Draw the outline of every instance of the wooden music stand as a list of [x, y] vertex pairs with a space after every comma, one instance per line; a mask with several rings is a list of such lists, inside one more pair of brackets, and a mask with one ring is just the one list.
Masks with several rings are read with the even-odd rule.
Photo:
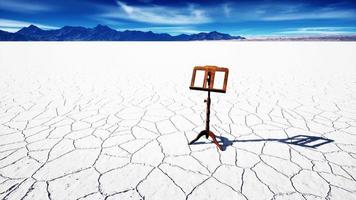
[[[229, 71], [228, 68], [222, 68], [215, 66], [196, 66], [195, 68], [194, 66], [191, 82], [190, 89], [195, 90], [208, 91], [208, 98], [203, 101], [207, 103], [206, 118], [206, 126], [205, 130], [201, 131], [196, 138], [188, 144], [192, 144], [197, 141], [200, 137], [204, 136], [208, 139], [209, 135], [211, 137], [215, 145], [221, 150], [222, 150], [222, 148], [218, 142], [217, 142], [215, 134], [211, 131], [209, 126], [210, 122], [210, 107], [211, 101], [210, 96], [210, 92], [215, 92], [226, 93], [226, 91], [228, 76]], [[214, 88], [214, 86], [215, 76], [216, 72], [220, 72], [224, 73], [224, 77], [223, 86], [222, 88]], [[197, 85], [196, 80], [197, 71], [202, 71], [204, 72], [204, 76], [203, 81], [201, 86]]]

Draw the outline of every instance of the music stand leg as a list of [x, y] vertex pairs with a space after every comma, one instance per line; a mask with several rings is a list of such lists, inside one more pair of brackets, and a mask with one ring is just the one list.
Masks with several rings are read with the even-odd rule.
[[209, 130], [209, 135], [212, 139], [214, 144], [222, 151], [222, 147], [221, 146], [216, 139], [216, 137], [214, 133], [210, 131]]
[[189, 143], [189, 145], [190, 145], [194, 143], [198, 140], [203, 136], [206, 136], [206, 139], [208, 135], [206, 130], [204, 130], [200, 132], [196, 138]]

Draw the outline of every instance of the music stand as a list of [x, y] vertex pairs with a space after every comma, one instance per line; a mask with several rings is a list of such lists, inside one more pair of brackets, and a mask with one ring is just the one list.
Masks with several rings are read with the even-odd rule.
[[[229, 71], [228, 68], [224, 68], [215, 66], [197, 66], [193, 68], [193, 72], [191, 82], [190, 89], [195, 90], [208, 91], [208, 98], [203, 102], [207, 103], [206, 118], [206, 126], [205, 130], [201, 131], [196, 138], [189, 143], [189, 145], [194, 143], [195, 142], [201, 137], [205, 135], [205, 136], [207, 140], [209, 136], [212, 138], [214, 144], [221, 150], [223, 150], [222, 149], [219, 143], [217, 142], [215, 134], [211, 131], [210, 130], [210, 107], [211, 101], [210, 96], [210, 92], [215, 92], [226, 93], [226, 91], [228, 76]], [[223, 74], [224, 79], [222, 87], [218, 88], [214, 87], [215, 78], [217, 73], [223, 73], [224, 75]], [[196, 76], [199, 71], [203, 72], [204, 76], [202, 82], [197, 81]]]

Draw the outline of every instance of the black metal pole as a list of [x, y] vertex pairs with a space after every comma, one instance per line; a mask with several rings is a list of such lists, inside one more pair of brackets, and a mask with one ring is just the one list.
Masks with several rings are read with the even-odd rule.
[[[210, 106], [211, 102], [210, 95], [210, 90], [208, 92], [208, 97], [206, 101], [207, 105], [206, 116], [206, 129], [207, 133], [209, 133], [210, 121]], [[209, 71], [208, 73], [208, 79], [207, 77], [208, 88], [210, 89], [210, 87], [211, 75]], [[206, 136], [208, 139], [208, 134]]]
[[207, 103], [206, 118], [206, 131], [208, 131], [209, 133], [210, 127], [209, 129], [210, 125], [210, 106], [211, 102], [210, 95], [210, 91], [208, 91], [208, 96], [207, 100], [206, 104]]

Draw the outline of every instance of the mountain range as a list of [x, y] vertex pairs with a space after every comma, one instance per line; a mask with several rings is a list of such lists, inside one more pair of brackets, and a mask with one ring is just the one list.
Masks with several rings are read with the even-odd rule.
[[297, 36], [291, 37], [293, 36], [285, 37], [287, 36], [281, 37], [273, 37], [255, 38], [250, 38], [245, 40], [250, 41], [356, 41], [356, 35], [326, 35], [322, 36]]
[[232, 36], [228, 34], [220, 33], [215, 31], [207, 33], [202, 32], [195, 34], [182, 34], [175, 36], [165, 33], [154, 33], [151, 31], [146, 32], [134, 30], [117, 31], [107, 26], [103, 25], [98, 25], [93, 28], [88, 28], [77, 26], [65, 26], [59, 29], [51, 30], [44, 30], [34, 25], [29, 25], [31, 26], [25, 27], [14, 33], [12, 33], [0, 30], [0, 41], [186, 41], [209, 40], [242, 40], [246, 38], [239, 36]]

